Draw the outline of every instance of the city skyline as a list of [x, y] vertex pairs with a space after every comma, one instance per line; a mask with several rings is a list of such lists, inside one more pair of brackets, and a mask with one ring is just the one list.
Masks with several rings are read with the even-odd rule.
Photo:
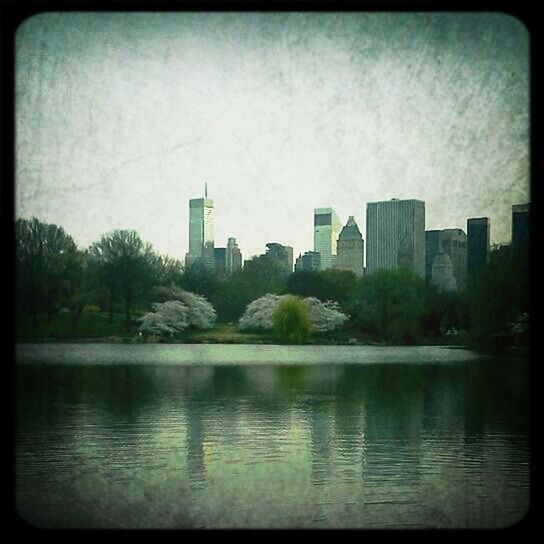
[[215, 246], [223, 246], [234, 236], [245, 259], [261, 254], [266, 243], [280, 242], [292, 247], [295, 257], [313, 249], [313, 209], [334, 207], [343, 225], [350, 215], [366, 233], [366, 203], [394, 198], [423, 200], [426, 204], [426, 229], [466, 228], [467, 218], [491, 217], [491, 243], [510, 242], [512, 205], [529, 202], [528, 95], [528, 36], [521, 22], [502, 14], [287, 13], [55, 14], [36, 15], [21, 26], [17, 35], [16, 84], [16, 217], [35, 217], [61, 226], [84, 248], [106, 232], [119, 228], [134, 229], [158, 251], [183, 261], [188, 249], [189, 200], [202, 197], [206, 181], [215, 212]]

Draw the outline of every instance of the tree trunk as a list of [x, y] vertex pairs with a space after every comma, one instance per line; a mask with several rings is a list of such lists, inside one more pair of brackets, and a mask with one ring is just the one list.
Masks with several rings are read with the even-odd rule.
[[128, 294], [127, 296], [125, 296], [126, 319], [126, 329], [127, 333], [131, 333], [131, 298]]
[[109, 298], [109, 319], [108, 317], [109, 323], [113, 323], [113, 300], [114, 298], [113, 293], [113, 289], [110, 289]]
[[32, 327], [33, 329], [37, 329], [38, 328], [38, 324], [37, 313], [38, 312], [34, 311], [32, 313]]
[[82, 308], [77, 308], [72, 311], [72, 336], [74, 336], [75, 338], [77, 327], [77, 325], [81, 317], [82, 313]]

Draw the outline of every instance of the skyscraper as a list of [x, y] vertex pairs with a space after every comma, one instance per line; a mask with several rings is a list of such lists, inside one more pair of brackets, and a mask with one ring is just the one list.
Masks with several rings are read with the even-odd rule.
[[189, 268], [199, 261], [208, 271], [213, 272], [215, 268], [214, 243], [214, 208], [212, 199], [207, 198], [207, 185], [204, 198], [191, 199], [189, 202], [189, 251], [186, 255], [186, 267]]
[[432, 265], [431, 284], [441, 291], [457, 291], [457, 283], [454, 274], [454, 267], [451, 259], [449, 255], [441, 251], [440, 251], [435, 258]]
[[334, 209], [330, 208], [316, 208], [314, 211], [314, 251], [320, 253], [320, 270], [333, 268], [337, 252], [337, 242], [340, 231], [342, 227], [341, 223]]
[[512, 206], [512, 249], [516, 251], [524, 246], [528, 247], [530, 236], [530, 204], [515, 205]]
[[429, 230], [425, 232], [425, 278], [426, 284], [430, 284], [432, 276], [432, 268], [435, 257], [438, 255], [440, 248], [440, 230]]
[[336, 269], [350, 271], [360, 278], [363, 275], [364, 267], [364, 240], [357, 224], [355, 221], [354, 216], [350, 216], [346, 224], [340, 233], [337, 244], [337, 250]]
[[281, 266], [285, 275], [290, 275], [293, 271], [293, 248], [289, 246], [285, 246], [281, 244], [277, 243], [266, 243], [266, 255], [276, 260]]
[[226, 247], [221, 247], [219, 248], [214, 248], [215, 268], [215, 273], [220, 276], [225, 275], [226, 271]]
[[471, 218], [467, 220], [467, 273], [470, 273], [479, 267], [487, 264], [490, 251], [490, 223], [489, 218], [483, 217], [479, 218]]
[[453, 272], [456, 282], [456, 289], [460, 291], [464, 290], [466, 283], [467, 261], [467, 236], [462, 229], [452, 228], [450, 229], [444, 229], [440, 231], [440, 251], [449, 256], [453, 267]]
[[240, 250], [236, 242], [236, 239], [231, 237], [232, 238], [228, 238], [228, 242], [226, 250], [226, 261], [225, 265], [226, 269], [226, 274], [230, 275], [242, 268], [242, 255]]
[[320, 268], [320, 252], [308, 251], [303, 255], [299, 255], [296, 261], [295, 266], [295, 272], [304, 271], [318, 271]]
[[388, 201], [382, 201], [367, 204], [367, 256], [366, 269], [369, 274], [381, 269], [392, 269], [400, 267], [405, 267], [424, 278], [425, 274], [425, 202], [416, 199], [406, 200], [393, 199]]

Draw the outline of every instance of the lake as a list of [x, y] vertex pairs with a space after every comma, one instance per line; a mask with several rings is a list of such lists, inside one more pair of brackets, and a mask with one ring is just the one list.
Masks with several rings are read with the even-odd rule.
[[16, 346], [16, 506], [21, 516], [35, 526], [53, 528], [496, 528], [513, 525], [525, 515], [529, 505], [528, 363], [522, 359], [483, 357], [466, 350], [435, 347], [170, 345], [26, 344]]

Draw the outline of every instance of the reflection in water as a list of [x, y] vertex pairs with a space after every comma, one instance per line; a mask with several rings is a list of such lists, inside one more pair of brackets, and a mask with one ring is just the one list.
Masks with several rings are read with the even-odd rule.
[[526, 368], [521, 361], [474, 361], [452, 365], [370, 365], [205, 367], [24, 365], [17, 368], [16, 494], [19, 512], [30, 522], [44, 527], [499, 527], [512, 524], [523, 516], [528, 506], [528, 415]]

